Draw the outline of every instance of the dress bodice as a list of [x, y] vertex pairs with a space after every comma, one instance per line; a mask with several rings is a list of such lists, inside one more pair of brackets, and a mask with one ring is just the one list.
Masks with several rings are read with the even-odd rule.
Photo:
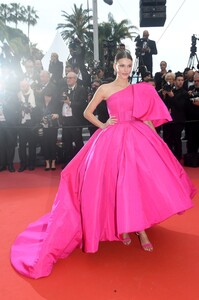
[[156, 91], [154, 87], [153, 87], [148, 83], [141, 83], [137, 84], [131, 84], [127, 87], [117, 92], [112, 94], [107, 100], [107, 105], [108, 111], [110, 116], [115, 116], [118, 123], [130, 122], [136, 120], [144, 121], [147, 120], [153, 121], [152, 122], [155, 127], [162, 125], [164, 123], [172, 120], [169, 112], [167, 108], [162, 101]]
[[119, 91], [111, 95], [107, 100], [107, 105], [108, 111], [110, 116], [114, 116], [116, 117], [118, 122], [120, 123], [125, 122], [129, 122], [135, 119], [133, 116], [133, 94], [132, 85], [131, 85], [126, 88]]

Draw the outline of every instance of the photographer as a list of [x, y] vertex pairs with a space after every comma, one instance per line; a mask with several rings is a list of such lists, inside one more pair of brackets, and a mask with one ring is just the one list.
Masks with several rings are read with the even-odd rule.
[[157, 50], [155, 41], [149, 39], [149, 33], [146, 29], [144, 32], [143, 30], [143, 36], [140, 40], [139, 36], [135, 39], [136, 43], [136, 48], [137, 46], [136, 52], [136, 56], [139, 57], [139, 66], [145, 66], [150, 73], [153, 74], [153, 66], [152, 55], [156, 55], [157, 54]]
[[[18, 172], [23, 172], [26, 168], [28, 163], [29, 170], [35, 170], [36, 150], [36, 137], [32, 129], [37, 122], [38, 114], [38, 109], [36, 106], [35, 96], [33, 91], [29, 83], [25, 80], [20, 81], [20, 90], [18, 94], [18, 97], [20, 109], [21, 124], [19, 130], [19, 151], [20, 167]], [[28, 142], [28, 157], [26, 149], [27, 144]]]
[[8, 169], [9, 172], [16, 172], [13, 163], [14, 161], [15, 149], [17, 142], [17, 131], [16, 126], [18, 126], [19, 116], [19, 107], [16, 95], [9, 83], [0, 78], [0, 172]]
[[[163, 84], [161, 89], [158, 92], [159, 95], [167, 107], [169, 111], [170, 109], [170, 103], [172, 99], [173, 95], [174, 97], [173, 90], [175, 78], [175, 74], [171, 72], [168, 72], [165, 76], [164, 80], [164, 84]], [[161, 126], [156, 129], [159, 135], [161, 132], [161, 128], [162, 130], [164, 128]], [[165, 138], [163, 139], [166, 139], [166, 134], [165, 132]], [[163, 134], [164, 134], [164, 130], [163, 130]], [[165, 130], [166, 132], [166, 129]]]
[[89, 75], [86, 69], [84, 70], [80, 70], [80, 69], [79, 65], [75, 64], [74, 66], [73, 64], [73, 70], [77, 75], [77, 84], [86, 88], [90, 85], [91, 78], [90, 73]]
[[[85, 46], [83, 42], [77, 37], [76, 37], [74, 38], [73, 38], [69, 45], [69, 51], [71, 56], [68, 61], [67, 63], [72, 66], [74, 72], [77, 73], [78, 71], [78, 79], [82, 80], [82, 85], [86, 87], [88, 87], [90, 84], [90, 77], [86, 68], [85, 63]], [[77, 69], [79, 70], [75, 70], [75, 68]]]
[[187, 73], [186, 77], [187, 75], [187, 77], [184, 81], [184, 83], [183, 88], [187, 91], [189, 91], [191, 88], [191, 86], [194, 86], [194, 77], [195, 71], [193, 70], [188, 70]]
[[34, 94], [36, 99], [36, 102], [37, 106], [42, 107], [43, 107], [43, 104], [44, 94], [47, 92], [45, 91], [51, 89], [53, 92], [53, 98], [56, 99], [57, 99], [57, 95], [58, 93], [56, 87], [56, 85], [49, 79], [51, 79], [50, 74], [48, 71], [44, 70], [43, 69], [40, 73], [39, 78], [39, 82], [36, 86], [34, 90]]
[[190, 153], [198, 153], [199, 147], [199, 74], [197, 71], [194, 75], [194, 85], [190, 87], [189, 91], [188, 92], [190, 98], [188, 102], [187, 103], [186, 108], [187, 126], [186, 125], [187, 133], [187, 152]]
[[76, 37], [72, 39], [69, 45], [69, 50], [71, 57], [68, 61], [68, 65], [69, 64], [72, 66], [76, 64], [80, 65], [84, 64], [85, 60], [85, 48], [83, 42], [77, 37]]
[[59, 104], [53, 97], [54, 93], [52, 89], [50, 88], [49, 88], [45, 90], [43, 101], [42, 116], [42, 118], [41, 123], [43, 127], [43, 143], [42, 143], [45, 161], [46, 165], [45, 166], [45, 171], [54, 170], [56, 170], [55, 161], [56, 163], [56, 148], [57, 138], [59, 123]]
[[105, 78], [106, 78], [108, 82], [113, 81], [113, 79], [115, 78], [114, 69], [113, 71], [114, 58], [115, 54], [117, 51], [117, 47], [116, 42], [112, 39], [108, 39], [103, 41], [103, 64], [105, 71]]
[[[182, 143], [181, 138], [182, 132], [184, 128], [186, 118], [185, 111], [185, 107], [186, 103], [189, 99], [188, 94], [183, 88], [184, 79], [182, 73], [178, 72], [179, 73], [176, 73], [175, 81], [171, 91], [166, 93], [170, 95], [167, 99], [166, 103], [165, 103], [170, 113], [173, 120], [173, 121], [163, 125], [163, 138], [175, 156], [179, 161], [182, 159]], [[168, 76], [166, 74], [165, 79], [168, 80]]]
[[88, 95], [87, 91], [84, 87], [77, 84], [77, 74], [74, 72], [69, 72], [66, 77], [66, 83], [62, 90], [61, 96], [62, 108], [62, 123], [63, 127], [62, 136], [63, 145], [65, 157], [65, 163], [66, 165], [83, 146], [82, 129], [82, 125], [87, 125], [87, 121], [83, 118], [83, 112], [87, 104]]
[[161, 98], [164, 102], [168, 109], [170, 109], [170, 101], [173, 96], [174, 96], [173, 91], [174, 84], [175, 80], [175, 74], [171, 72], [168, 72], [165, 76], [165, 83], [159, 91], [158, 93]]

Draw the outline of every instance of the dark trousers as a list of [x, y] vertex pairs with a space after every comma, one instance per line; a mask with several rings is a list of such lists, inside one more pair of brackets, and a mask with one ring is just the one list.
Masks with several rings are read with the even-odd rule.
[[16, 128], [12, 128], [12, 127], [6, 124], [6, 122], [0, 122], [0, 165], [4, 167], [4, 166], [8, 165], [12, 165], [13, 163], [15, 153], [15, 149], [17, 141], [17, 132]]
[[42, 147], [45, 160], [56, 160], [56, 147], [57, 139], [58, 129], [56, 128], [51, 127], [49, 128], [44, 128], [43, 131], [43, 136]]
[[69, 128], [65, 128], [65, 126], [72, 126], [71, 123], [73, 124], [75, 124], [71, 122], [70, 117], [64, 117], [63, 124], [62, 136], [63, 148], [64, 152], [65, 162], [68, 163], [83, 146], [84, 145], [82, 135], [82, 128], [80, 127]]
[[186, 126], [187, 144], [187, 152], [190, 153], [197, 153], [199, 150], [199, 119], [198, 121], [188, 122], [187, 121]]
[[[32, 129], [32, 128], [25, 127], [25, 124], [24, 127], [19, 128], [19, 133], [18, 131], [19, 137], [19, 152], [20, 164], [25, 166], [28, 164], [29, 166], [33, 166], [35, 165], [36, 157], [36, 136]], [[28, 145], [28, 156], [27, 153], [27, 143]]]
[[168, 123], [163, 125], [163, 138], [166, 143], [177, 159], [180, 160], [182, 157], [182, 144], [181, 137], [184, 126], [184, 124], [182, 123]]

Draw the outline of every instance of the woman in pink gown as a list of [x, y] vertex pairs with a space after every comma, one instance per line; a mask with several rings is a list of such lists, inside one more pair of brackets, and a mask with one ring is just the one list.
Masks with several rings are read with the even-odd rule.
[[[128, 232], [137, 232], [142, 248], [147, 251], [152, 251], [153, 247], [144, 230], [166, 219], [174, 214], [180, 213], [192, 207], [191, 199], [195, 193], [195, 189], [183, 169], [164, 142], [153, 128], [171, 120], [167, 109], [152, 86], [146, 82], [133, 85], [129, 85], [128, 78], [132, 68], [132, 56], [126, 51], [117, 53], [114, 66], [117, 75], [115, 80], [111, 83], [102, 85], [97, 91], [93, 99], [89, 104], [84, 114], [87, 119], [99, 128], [75, 157], [62, 172], [58, 191], [51, 212], [28, 226], [26, 230], [17, 237], [11, 249], [11, 262], [16, 270], [27, 277], [38, 278], [47, 276], [51, 273], [53, 265], [58, 259], [67, 257], [75, 248], [81, 248], [86, 252], [92, 253], [96, 252], [100, 241], [121, 241], [127, 246], [131, 241]], [[100, 122], [93, 113], [98, 104], [106, 98], [110, 117], [105, 124]]]

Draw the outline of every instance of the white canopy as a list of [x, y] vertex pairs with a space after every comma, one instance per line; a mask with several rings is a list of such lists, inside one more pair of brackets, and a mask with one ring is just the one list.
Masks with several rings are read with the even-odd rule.
[[42, 62], [44, 70], [48, 70], [51, 54], [53, 52], [57, 53], [59, 57], [59, 61], [62, 61], [65, 67], [65, 64], [69, 57], [70, 56], [69, 51], [69, 50], [62, 37], [61, 38], [61, 34], [57, 31], [53, 41], [48, 51], [47, 52], [44, 56], [42, 60]]

